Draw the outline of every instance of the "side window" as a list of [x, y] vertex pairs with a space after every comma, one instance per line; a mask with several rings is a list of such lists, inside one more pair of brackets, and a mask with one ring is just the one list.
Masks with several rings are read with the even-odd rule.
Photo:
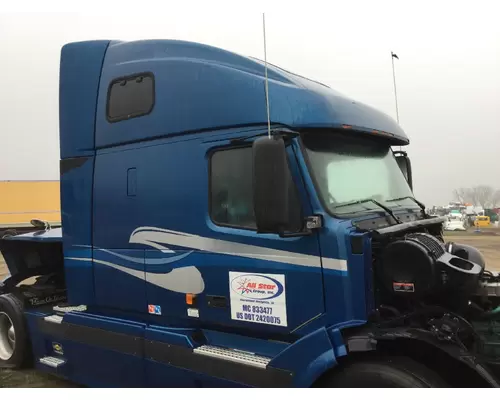
[[[256, 229], [253, 200], [252, 147], [245, 147], [243, 148], [237, 148], [221, 150], [214, 153], [211, 158], [210, 172], [210, 216], [215, 224], [252, 229]], [[301, 213], [301, 205], [295, 185], [291, 185], [290, 195], [291, 199], [291, 212], [297, 212]], [[288, 179], [292, 179], [291, 174]], [[297, 226], [297, 231], [301, 228]]]
[[154, 84], [154, 78], [152, 74], [148, 73], [143, 73], [117, 79], [111, 82], [108, 92], [107, 105], [107, 117], [109, 122], [116, 122], [132, 118], [149, 114], [153, 108], [155, 99]]
[[248, 228], [256, 228], [253, 203], [252, 182], [252, 147], [244, 147], [218, 151], [213, 154], [211, 158], [211, 175], [210, 179], [211, 183], [210, 193], [211, 199], [211, 218], [216, 224]]

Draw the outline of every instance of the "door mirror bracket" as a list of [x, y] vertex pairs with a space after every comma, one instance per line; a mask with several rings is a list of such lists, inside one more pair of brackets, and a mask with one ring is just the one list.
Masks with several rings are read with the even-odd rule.
[[411, 164], [409, 157], [408, 157], [406, 152], [402, 151], [394, 151], [393, 153], [396, 159], [397, 163], [409, 185], [411, 190], [413, 191], [412, 173]]
[[314, 215], [307, 217], [304, 221], [304, 227], [300, 231], [291, 233], [286, 233], [282, 232], [278, 235], [283, 238], [294, 237], [308, 236], [312, 235], [314, 230], [319, 229], [323, 227], [322, 217], [318, 215]]

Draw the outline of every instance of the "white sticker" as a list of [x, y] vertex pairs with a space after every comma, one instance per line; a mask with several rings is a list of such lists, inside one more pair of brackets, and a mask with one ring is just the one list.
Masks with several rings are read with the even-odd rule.
[[189, 317], [199, 318], [199, 310], [197, 309], [190, 308], [186, 310]]
[[236, 320], [255, 323], [283, 326], [287, 326], [286, 298], [285, 283], [285, 276], [276, 274], [255, 274], [229, 271], [231, 319]]

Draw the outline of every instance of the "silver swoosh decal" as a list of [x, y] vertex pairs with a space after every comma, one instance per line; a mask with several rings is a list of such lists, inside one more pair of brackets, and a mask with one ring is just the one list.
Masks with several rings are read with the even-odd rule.
[[[159, 259], [151, 258], [143, 258], [127, 256], [122, 254], [118, 253], [105, 249], [99, 248], [95, 248], [94, 251], [101, 251], [115, 256], [122, 259], [133, 262], [141, 264], [156, 265], [162, 265], [174, 262], [182, 259], [190, 255], [193, 251], [186, 252], [182, 254], [170, 257], [164, 258], [157, 258]], [[174, 253], [173, 250], [169, 252]]]
[[101, 260], [88, 258], [67, 257], [68, 260], [92, 262], [107, 266], [150, 283], [161, 288], [175, 292], [186, 294], [186, 293], [199, 294], [203, 292], [205, 287], [203, 279], [199, 270], [193, 266], [175, 268], [170, 273], [161, 273], [147, 272], [130, 269], [117, 264]]
[[309, 255], [285, 251], [264, 247], [203, 237], [191, 234], [153, 227], [139, 227], [133, 231], [130, 237], [129, 242], [161, 247], [165, 244], [220, 254], [244, 257], [261, 260], [292, 264], [310, 267], [323, 267], [327, 269], [342, 271], [347, 271], [347, 264], [346, 260], [342, 260]]

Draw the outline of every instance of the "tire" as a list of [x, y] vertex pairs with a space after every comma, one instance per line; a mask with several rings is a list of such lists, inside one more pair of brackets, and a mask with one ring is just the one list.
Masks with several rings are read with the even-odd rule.
[[326, 376], [321, 386], [325, 387], [350, 388], [443, 388], [448, 386], [439, 375], [426, 367], [406, 357], [387, 357], [370, 360], [371, 359], [348, 362], [338, 371], [333, 370], [331, 376]]
[[28, 365], [31, 360], [31, 347], [28, 334], [26, 322], [23, 311], [23, 306], [20, 300], [12, 294], [0, 295], [0, 368], [6, 368], [19, 369]]

